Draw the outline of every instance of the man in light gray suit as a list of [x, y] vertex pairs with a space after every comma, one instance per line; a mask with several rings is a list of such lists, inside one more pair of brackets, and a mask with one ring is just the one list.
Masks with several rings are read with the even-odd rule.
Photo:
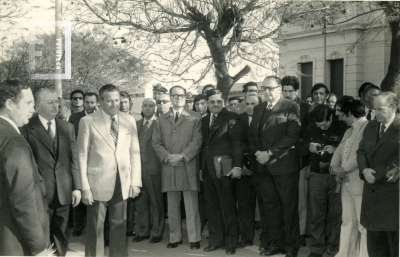
[[173, 107], [170, 111], [162, 115], [158, 118], [152, 137], [154, 150], [162, 163], [161, 182], [161, 186], [162, 192], [167, 192], [168, 204], [168, 212], [170, 231], [170, 242], [166, 248], [176, 248], [182, 241], [180, 205], [182, 191], [184, 198], [188, 236], [191, 243], [191, 249], [199, 249], [201, 237], [201, 226], [198, 205], [198, 169], [196, 163], [196, 157], [199, 153], [202, 145], [201, 122], [201, 115], [185, 108], [186, 90], [180, 86], [175, 86], [170, 89], [170, 96]]

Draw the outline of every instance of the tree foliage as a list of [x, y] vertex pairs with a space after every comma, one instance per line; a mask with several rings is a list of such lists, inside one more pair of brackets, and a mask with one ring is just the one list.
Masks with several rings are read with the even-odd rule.
[[[67, 94], [71, 91], [78, 88], [87, 91], [93, 91], [97, 92], [99, 87], [105, 84], [110, 83], [117, 85], [123, 90], [134, 90], [139, 89], [147, 82], [148, 72], [146, 66], [138, 59], [133, 56], [127, 51], [111, 45], [105, 40], [99, 41], [88, 32], [86, 33], [73, 33], [71, 40], [72, 47], [71, 60], [71, 80], [62, 80], [63, 88], [63, 95]], [[55, 37], [53, 33], [52, 35], [39, 35], [38, 38], [43, 39], [45, 44], [36, 46], [36, 51], [42, 51], [42, 57], [35, 57], [35, 70], [29, 70], [29, 42], [24, 38], [14, 41], [13, 45], [8, 49], [0, 64], [0, 81], [7, 79], [17, 79], [31, 84], [33, 90], [43, 87], [54, 87], [54, 80], [36, 80], [30, 79], [30, 74], [54, 74], [56, 60], [55, 53]], [[64, 61], [62, 61], [62, 66], [64, 71]]]
[[[393, 88], [394, 83], [398, 86], [398, 79], [387, 80], [388, 76], [394, 78], [400, 74], [399, 51], [400, 43], [398, 37], [399, 2], [323, 1], [265, 0], [125, 0], [79, 0], [68, 8], [75, 16], [77, 21], [84, 24], [94, 24], [98, 33], [105, 35], [111, 31], [113, 37], [122, 40], [115, 43], [126, 43], [127, 47], [149, 62], [158, 73], [165, 76], [175, 75], [184, 80], [189, 80], [196, 84], [204, 78], [211, 70], [215, 73], [218, 87], [226, 97], [232, 85], [245, 75], [250, 72], [250, 67], [244, 64], [252, 64], [253, 69], [259, 67], [265, 68], [257, 70], [265, 73], [277, 73], [277, 50], [271, 39], [280, 33], [282, 27], [288, 24], [302, 27], [306, 29], [316, 26], [327, 26], [343, 33], [357, 25], [367, 28], [375, 24], [381, 24], [390, 28], [392, 32], [392, 55], [388, 75], [381, 86], [385, 89]], [[363, 38], [359, 38], [350, 48], [358, 44]], [[237, 66], [241, 69], [231, 75]]]

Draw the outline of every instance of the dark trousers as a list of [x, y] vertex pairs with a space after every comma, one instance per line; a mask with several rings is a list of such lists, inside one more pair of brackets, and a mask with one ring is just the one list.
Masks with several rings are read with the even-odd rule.
[[298, 205], [298, 188], [299, 172], [295, 172], [281, 175], [272, 175], [268, 170], [267, 166], [263, 165], [260, 176], [261, 181], [259, 186], [266, 214], [268, 230], [272, 239], [277, 247], [284, 247], [287, 254], [288, 253], [297, 254], [299, 247], [299, 228]]
[[251, 176], [247, 176], [243, 175], [237, 182], [236, 189], [236, 196], [238, 207], [238, 216], [240, 233], [241, 237], [241, 241], [253, 241], [254, 237], [255, 230], [254, 228], [255, 218], [256, 196], [255, 189], [253, 185], [253, 180]]
[[67, 252], [68, 248], [67, 232], [70, 207], [70, 205], [61, 205], [58, 198], [58, 193], [55, 189], [54, 197], [51, 204], [49, 206], [50, 230], [50, 241], [55, 247], [57, 251], [57, 256], [65, 256]]
[[123, 199], [119, 174], [117, 171], [116, 183], [112, 198], [108, 201], [97, 201], [95, 200], [93, 204], [87, 206], [87, 230], [86, 237], [85, 256], [104, 256], [104, 223], [106, 214], [107, 204], [109, 209], [110, 231], [110, 235], [109, 256], [127, 256], [128, 254], [127, 248], [126, 225], [126, 217], [127, 209], [126, 200]]
[[330, 231], [329, 243], [332, 250], [339, 250], [340, 233], [342, 220], [342, 214], [341, 193], [335, 193], [335, 191], [337, 184], [334, 176], [327, 174], [322, 174], [311, 172], [308, 186], [310, 210], [311, 211], [310, 218], [310, 229], [312, 241], [310, 248], [311, 252], [321, 254], [325, 252], [327, 248], [325, 238], [327, 234], [326, 225], [328, 222]]
[[[163, 235], [164, 226], [165, 222], [164, 207], [164, 202], [163, 195], [161, 191], [161, 176], [157, 176], [149, 175], [152, 177], [149, 179], [143, 179], [143, 186], [139, 195], [135, 203], [137, 210], [136, 222], [135, 231], [138, 236], [147, 236], [151, 235], [153, 237], [157, 236], [158, 237]], [[152, 220], [152, 226], [151, 231], [149, 227], [150, 219]]]
[[399, 231], [373, 231], [367, 230], [367, 248], [369, 257], [395, 257], [399, 256]]
[[84, 229], [84, 225], [86, 217], [86, 205], [83, 204], [83, 202], [81, 202], [74, 208], [73, 209], [73, 231], [76, 232], [82, 231]]
[[266, 214], [265, 205], [263, 202], [262, 197], [263, 193], [261, 189], [261, 176], [260, 172], [253, 172], [253, 174], [251, 177], [253, 186], [254, 186], [259, 208], [261, 228], [262, 229], [259, 239], [262, 247], [271, 245], [272, 240], [271, 236], [269, 232], [267, 218]]
[[209, 238], [209, 246], [225, 245], [227, 248], [238, 247], [238, 218], [235, 194], [236, 180], [229, 177], [218, 179], [213, 179], [206, 169], [203, 176], [205, 203], [208, 218]]
[[135, 221], [136, 203], [136, 197], [135, 199], [131, 198], [128, 198], [127, 201], [127, 222], [126, 232], [132, 232], [134, 231]]

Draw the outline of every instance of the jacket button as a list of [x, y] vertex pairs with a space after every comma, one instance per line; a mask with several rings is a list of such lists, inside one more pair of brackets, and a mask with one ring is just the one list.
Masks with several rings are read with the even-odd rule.
[[175, 133], [177, 131], [174, 130], [173, 132]]

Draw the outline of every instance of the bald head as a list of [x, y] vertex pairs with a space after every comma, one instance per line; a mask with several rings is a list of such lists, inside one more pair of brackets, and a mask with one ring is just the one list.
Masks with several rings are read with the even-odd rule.
[[143, 114], [145, 119], [150, 119], [154, 116], [156, 103], [155, 103], [154, 99], [150, 98], [145, 98], [147, 99], [143, 100], [142, 109]]

